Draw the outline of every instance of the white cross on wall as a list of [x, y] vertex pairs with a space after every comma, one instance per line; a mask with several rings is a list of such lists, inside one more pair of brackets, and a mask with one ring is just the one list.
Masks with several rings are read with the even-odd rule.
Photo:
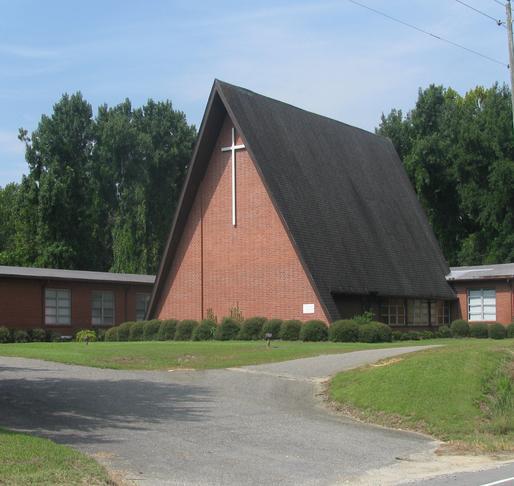
[[231, 151], [231, 161], [232, 183], [232, 222], [233, 226], [236, 226], [236, 150], [242, 149], [246, 148], [244, 144], [235, 145], [235, 129], [233, 126], [231, 131], [232, 137], [232, 142], [231, 146], [227, 147], [222, 147], [220, 151], [225, 152]]

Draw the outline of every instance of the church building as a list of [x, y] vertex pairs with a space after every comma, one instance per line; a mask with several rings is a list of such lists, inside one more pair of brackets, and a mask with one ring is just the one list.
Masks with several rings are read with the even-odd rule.
[[200, 319], [212, 314], [220, 318], [229, 315], [231, 309], [238, 308], [244, 317], [261, 316], [272, 318], [333, 321], [340, 318], [349, 318], [366, 310], [374, 312], [377, 320], [396, 326], [436, 326], [450, 322], [450, 305], [457, 298], [445, 277], [450, 271], [401, 162], [390, 140], [363, 130], [220, 81], [216, 80], [210, 95], [185, 183], [159, 269], [149, 307], [148, 318]]

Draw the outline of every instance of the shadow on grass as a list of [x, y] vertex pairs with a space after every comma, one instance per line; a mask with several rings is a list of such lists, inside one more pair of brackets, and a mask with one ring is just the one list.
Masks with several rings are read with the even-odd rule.
[[[164, 421], [179, 421], [198, 422], [206, 419], [208, 415], [207, 405], [210, 401], [208, 389], [200, 386], [136, 379], [81, 379], [39, 376], [31, 378], [3, 377], [0, 372], [0, 426], [20, 431], [34, 433], [68, 445], [95, 443], [109, 443], [118, 441], [115, 429], [122, 429], [126, 431], [144, 431], [151, 428], [151, 424], [157, 424]], [[19, 373], [30, 372], [30, 369], [16, 368]], [[0, 371], [7, 371], [2, 366]]]

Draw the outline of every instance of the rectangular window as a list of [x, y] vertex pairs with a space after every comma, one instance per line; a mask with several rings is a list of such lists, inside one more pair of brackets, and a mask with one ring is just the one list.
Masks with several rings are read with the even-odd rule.
[[427, 300], [411, 299], [407, 301], [407, 321], [408, 325], [419, 326], [425, 326], [429, 324], [429, 318], [428, 313], [429, 303]]
[[136, 293], [136, 321], [144, 320], [146, 315], [150, 299], [150, 294], [144, 293]]
[[380, 305], [380, 321], [392, 326], [397, 325], [405, 325], [405, 308], [403, 299], [388, 299]]
[[100, 326], [105, 325], [114, 325], [114, 294], [110, 291], [94, 291], [92, 294], [92, 325], [96, 325]]
[[45, 325], [70, 325], [71, 321], [71, 293], [69, 289], [45, 289]]
[[493, 289], [468, 289], [468, 321], [496, 321], [496, 291]]

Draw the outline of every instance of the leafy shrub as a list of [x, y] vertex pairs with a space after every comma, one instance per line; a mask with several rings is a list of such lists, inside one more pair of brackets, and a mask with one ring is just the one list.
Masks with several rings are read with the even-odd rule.
[[178, 323], [176, 330], [175, 337], [175, 341], [186, 341], [191, 340], [194, 329], [199, 325], [197, 321], [193, 320], [183, 320]]
[[395, 329], [392, 333], [392, 337], [393, 341], [400, 341], [402, 336], [403, 332], [396, 330]]
[[400, 341], [406, 341], [411, 340], [411, 333], [409, 332], [402, 332], [400, 337]]
[[392, 332], [391, 328], [387, 325], [382, 323], [376, 322], [370, 322], [370, 323], [359, 325], [359, 341], [368, 343], [383, 342], [390, 342], [392, 338]]
[[84, 329], [86, 330], [79, 330], [76, 334], [74, 339], [78, 342], [94, 342], [98, 339], [97, 338], [95, 331], [88, 329]]
[[61, 334], [55, 331], [51, 331], [49, 334], [49, 340], [52, 342], [61, 342], [62, 340]]
[[0, 343], [7, 343], [11, 342], [11, 334], [8, 328], [4, 326], [0, 326]]
[[240, 327], [239, 323], [235, 320], [229, 317], [225, 317], [222, 321], [217, 330], [216, 335], [216, 339], [224, 341], [236, 339], [240, 331]]
[[468, 322], [464, 320], [456, 320], [451, 323], [451, 333], [453, 337], [465, 337], [469, 336], [470, 331]]
[[143, 321], [143, 328], [144, 326], [143, 335], [143, 341], [153, 341], [158, 340], [160, 325], [161, 324], [159, 320], [151, 320], [147, 321]]
[[366, 311], [359, 315], [356, 315], [351, 319], [359, 325], [366, 324], [373, 322], [374, 318], [374, 313], [370, 311]]
[[[506, 334], [507, 333], [507, 338], [514, 338], [514, 323], [512, 323], [507, 326]], [[1, 339], [0, 341], [1, 343]]]
[[127, 341], [131, 340], [130, 337], [130, 333], [132, 326], [136, 323], [132, 321], [127, 321], [118, 326], [117, 341]]
[[302, 327], [300, 333], [300, 338], [302, 341], [309, 342], [326, 341], [328, 337], [328, 330], [327, 326], [323, 321], [317, 320], [310, 320], [305, 323]]
[[425, 340], [426, 339], [432, 339], [435, 337], [435, 333], [433, 331], [429, 330], [423, 330], [425, 331], [421, 331], [421, 339]]
[[105, 338], [104, 338], [106, 342], [114, 342], [118, 341], [118, 336], [119, 326], [115, 327], [112, 327], [106, 330], [105, 333]]
[[13, 334], [13, 338], [14, 342], [19, 343], [25, 343], [29, 342], [29, 333], [24, 330], [15, 330]]
[[506, 336], [506, 328], [502, 324], [495, 322], [497, 323], [493, 323], [488, 326], [488, 332], [489, 338], [496, 339], [504, 339]]
[[240, 340], [257, 340], [261, 338], [262, 329], [265, 322], [266, 322], [266, 318], [262, 317], [253, 317], [245, 320], [241, 326], [240, 333], [239, 331], [238, 338]]
[[160, 341], [165, 341], [174, 340], [176, 332], [176, 326], [177, 328], [178, 321], [174, 319], [169, 319], [161, 321], [159, 330], [158, 339]]
[[144, 332], [144, 322], [142, 321], [138, 321], [140, 322], [135, 322], [131, 323], [130, 327], [129, 336], [129, 341], [141, 341], [143, 340]]
[[302, 323], [298, 320], [287, 320], [282, 323], [279, 335], [280, 339], [290, 341], [295, 341], [299, 339], [302, 326]]
[[334, 342], [357, 342], [359, 337], [359, 325], [355, 321], [351, 320], [339, 320], [332, 323], [328, 331], [328, 335], [330, 340]]
[[442, 338], [446, 338], [451, 337], [452, 333], [451, 334], [451, 329], [447, 326], [445, 325], [443, 325], [439, 327], [437, 331], [436, 336]]
[[34, 328], [36, 329], [32, 329], [30, 333], [31, 337], [31, 341], [36, 342], [45, 342], [47, 339], [47, 333], [45, 329], [39, 328]]
[[300, 338], [300, 332], [302, 328], [302, 323], [296, 319], [292, 319], [288, 321], [284, 321], [280, 327], [280, 338], [284, 341], [298, 341]]
[[483, 323], [478, 323], [470, 325], [470, 336], [476, 338], [488, 338], [488, 328], [487, 324]]
[[97, 329], [96, 333], [97, 335], [97, 341], [105, 341], [105, 337], [106, 331], [107, 330], [99, 328], [101, 329]]
[[280, 319], [270, 319], [263, 324], [261, 336], [264, 339], [267, 333], [272, 335], [271, 339], [278, 339], [280, 336], [280, 332], [283, 321]]
[[209, 319], [205, 319], [200, 322], [200, 324], [194, 328], [192, 336], [192, 341], [201, 341], [212, 340], [216, 332], [217, 326], [215, 321]]

